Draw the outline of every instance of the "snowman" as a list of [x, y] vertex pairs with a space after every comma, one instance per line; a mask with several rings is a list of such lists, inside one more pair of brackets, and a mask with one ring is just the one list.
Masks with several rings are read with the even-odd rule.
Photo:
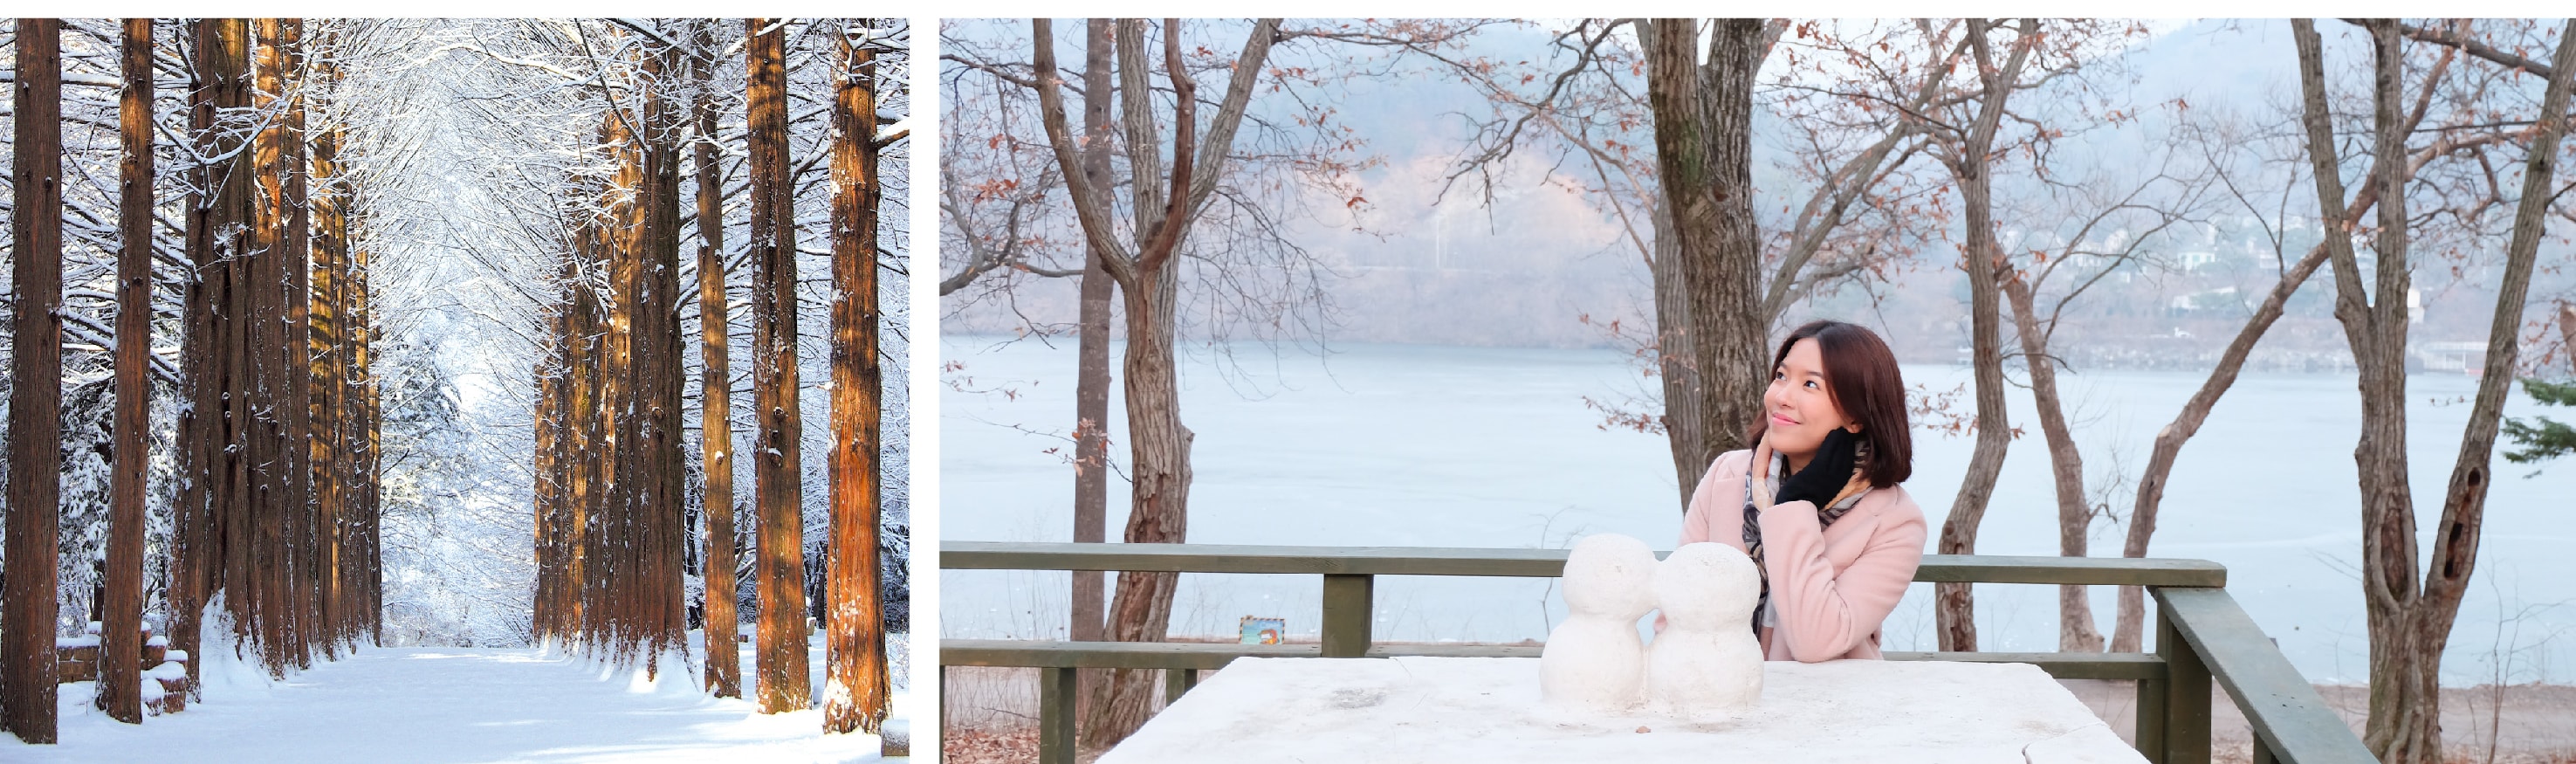
[[1753, 562], [1740, 550], [1721, 543], [1694, 543], [1676, 550], [1656, 568], [1652, 588], [1666, 624], [1653, 642], [1647, 658], [1647, 698], [1653, 711], [1690, 718], [1721, 718], [1749, 711], [1760, 699], [1764, 660], [1757, 640], [1751, 632], [1750, 619], [1759, 595], [1760, 582]]
[[1551, 632], [1542, 652], [1540, 685], [1543, 703], [1562, 710], [1613, 715], [1634, 709], [1644, 701], [1645, 651], [1637, 629], [1638, 620], [1654, 607], [1653, 583], [1658, 563], [1651, 548], [1638, 539], [1616, 534], [1597, 534], [1578, 541], [1570, 550], [1563, 574], [1564, 598], [1570, 615]]

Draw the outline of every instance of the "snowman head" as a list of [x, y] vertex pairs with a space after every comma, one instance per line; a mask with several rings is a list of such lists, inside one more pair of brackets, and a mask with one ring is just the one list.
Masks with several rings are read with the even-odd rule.
[[1563, 573], [1564, 597], [1571, 615], [1604, 616], [1634, 621], [1654, 608], [1652, 582], [1657, 561], [1650, 547], [1634, 538], [1616, 534], [1596, 534], [1582, 539], [1572, 546]]
[[1746, 628], [1758, 598], [1760, 584], [1754, 564], [1742, 551], [1723, 543], [1704, 543], [1687, 544], [1674, 552], [1656, 568], [1653, 584], [1658, 606], [1672, 627], [1707, 631], [1727, 627]]

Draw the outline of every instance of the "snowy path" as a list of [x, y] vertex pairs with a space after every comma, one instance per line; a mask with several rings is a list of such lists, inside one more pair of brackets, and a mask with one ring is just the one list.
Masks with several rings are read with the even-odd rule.
[[[308, 670], [273, 685], [256, 681], [222, 686], [210, 678], [206, 702], [174, 715], [147, 717], [143, 726], [123, 725], [87, 708], [89, 682], [64, 686], [60, 746], [26, 746], [0, 733], [0, 761], [21, 764], [52, 762], [291, 762], [364, 761], [373, 764], [497, 762], [844, 762], [876, 758], [880, 740], [869, 735], [822, 735], [820, 710], [761, 716], [749, 700], [708, 698], [686, 682], [642, 683], [629, 672], [610, 672], [584, 660], [553, 657], [534, 649], [379, 648]], [[894, 716], [909, 719], [908, 693], [897, 692]]]

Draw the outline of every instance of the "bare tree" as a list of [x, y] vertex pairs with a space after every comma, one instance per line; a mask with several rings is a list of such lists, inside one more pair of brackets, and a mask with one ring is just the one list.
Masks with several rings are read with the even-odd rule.
[[[2351, 240], [2356, 221], [2334, 202], [2344, 196], [2327, 95], [2321, 41], [2311, 20], [2292, 21], [2300, 59], [2303, 125], [2337, 288], [2336, 309], [2360, 371], [2362, 429], [2355, 455], [2362, 484], [2364, 593], [2370, 637], [2371, 704], [2363, 741], [2385, 762], [2440, 762], [2438, 671], [2443, 648], [2475, 564], [2498, 419], [2518, 353], [2518, 329], [2542, 227], [2552, 196], [2558, 140], [2564, 131], [2570, 85], [2576, 83], [2576, 46], [2565, 43], [2576, 22], [2561, 32], [2525, 163], [2482, 379], [2444, 499], [2429, 570], [2419, 575], [2417, 533], [2406, 469], [2404, 391], [2410, 232], [2406, 170], [2399, 162], [2381, 161], [2365, 182], [2381, 187], [2375, 242], [2376, 284], [2366, 290]], [[2403, 156], [2407, 146], [2402, 73], [2405, 32], [2393, 19], [2362, 22], [2373, 43], [2372, 115], [2373, 157]]]
[[[1166, 20], [1162, 33], [1165, 72], [1174, 91], [1171, 169], [1166, 177], [1144, 45], [1145, 21], [1121, 20], [1116, 39], [1126, 140], [1132, 177], [1133, 242], [1122, 240], [1106, 199], [1084, 182], [1066, 185], [1086, 241], [1098, 249], [1103, 267], [1125, 295], [1127, 324], [1126, 399], [1129, 415], [1133, 494], [1125, 541], [1136, 543], [1185, 541], [1191, 432], [1180, 422], [1172, 343], [1178, 282], [1172, 257], [1217, 185], [1263, 62], [1277, 34], [1277, 19], [1256, 21], [1236, 61], [1233, 76], [1204, 137], [1198, 134], [1196, 85], [1182, 59], [1178, 20]], [[1110, 638], [1120, 641], [1160, 641], [1167, 629], [1176, 578], [1172, 573], [1122, 573], [1110, 620]], [[1067, 126], [1058, 80], [1050, 20], [1033, 19], [1032, 34], [1041, 118], [1060, 173], [1075, 177], [1083, 172], [1078, 143]], [[1116, 670], [1106, 684], [1103, 714], [1086, 727], [1084, 737], [1097, 745], [1121, 739], [1144, 721], [1151, 689], [1144, 671]]]

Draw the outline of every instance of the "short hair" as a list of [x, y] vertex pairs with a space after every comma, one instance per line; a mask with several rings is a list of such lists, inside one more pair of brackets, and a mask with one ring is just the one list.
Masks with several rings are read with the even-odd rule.
[[[1797, 327], [1780, 342], [1771, 366], [1776, 369], [1799, 340], [1816, 339], [1829, 395], [1845, 416], [1863, 427], [1859, 435], [1869, 447], [1860, 469], [1874, 488], [1885, 488], [1905, 481], [1911, 474], [1911, 429], [1900, 368], [1891, 350], [1878, 335], [1863, 326], [1835, 320], [1817, 320]], [[1768, 428], [1768, 416], [1755, 416], [1744, 442], [1758, 444]]]

